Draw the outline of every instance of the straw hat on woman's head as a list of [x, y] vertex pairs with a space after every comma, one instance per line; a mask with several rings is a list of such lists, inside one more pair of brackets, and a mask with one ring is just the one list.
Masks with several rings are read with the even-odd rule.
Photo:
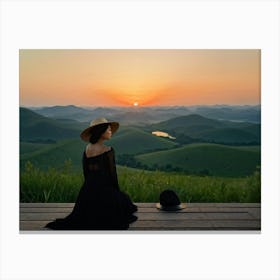
[[89, 127], [82, 131], [80, 135], [81, 139], [87, 142], [88, 142], [91, 136], [94, 132], [95, 128], [99, 126], [99, 125], [106, 124], [110, 125], [112, 133], [113, 134], [116, 132], [119, 127], [119, 123], [117, 122], [109, 122], [107, 119], [103, 118], [99, 118], [92, 120]]

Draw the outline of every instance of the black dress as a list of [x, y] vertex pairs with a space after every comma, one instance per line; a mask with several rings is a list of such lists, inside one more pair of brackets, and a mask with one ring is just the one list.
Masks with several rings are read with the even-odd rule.
[[85, 151], [83, 154], [83, 164], [84, 182], [81, 188], [74, 207], [71, 213], [63, 219], [56, 219], [55, 221], [48, 223], [45, 227], [58, 230], [123, 230], [128, 229], [129, 224], [137, 220], [137, 217], [132, 214], [137, 211], [137, 206], [133, 204], [131, 200], [127, 194], [120, 191], [118, 183], [114, 153], [113, 147], [110, 150], [99, 155], [91, 157], [86, 157]]

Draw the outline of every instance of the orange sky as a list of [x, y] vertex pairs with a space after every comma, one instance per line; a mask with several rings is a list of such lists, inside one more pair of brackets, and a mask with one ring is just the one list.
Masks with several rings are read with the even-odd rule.
[[19, 51], [20, 87], [20, 106], [36, 106], [67, 105], [71, 104], [83, 106], [132, 106], [136, 102], [141, 106], [195, 105], [230, 104], [260, 104], [260, 50], [126, 50], [30, 50], [24, 49]]

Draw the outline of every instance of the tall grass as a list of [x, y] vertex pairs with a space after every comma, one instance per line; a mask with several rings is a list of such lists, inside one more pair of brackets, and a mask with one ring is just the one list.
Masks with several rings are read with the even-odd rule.
[[[118, 166], [118, 177], [121, 190], [129, 194], [131, 198], [134, 202], [158, 202], [160, 192], [166, 189], [172, 189], [176, 191], [182, 201], [187, 202], [260, 202], [261, 196], [261, 188], [260, 171], [256, 170], [253, 175], [242, 178], [214, 177], [186, 175], [175, 173], [156, 171], [147, 171]], [[46, 172], [37, 168], [29, 162], [26, 163], [24, 168], [20, 173], [20, 195], [21, 202], [74, 202], [83, 183], [83, 177], [82, 173], [73, 172], [70, 161], [66, 161], [62, 170], [57, 170], [53, 168], [49, 168]]]
[[30, 162], [26, 162], [24, 170], [20, 172], [20, 198], [21, 202], [70, 202], [75, 201], [77, 195], [82, 183], [83, 178], [81, 174], [71, 172], [71, 163], [68, 161], [66, 161], [62, 170], [58, 170], [54, 168], [50, 168], [46, 171], [41, 170], [33, 165]]

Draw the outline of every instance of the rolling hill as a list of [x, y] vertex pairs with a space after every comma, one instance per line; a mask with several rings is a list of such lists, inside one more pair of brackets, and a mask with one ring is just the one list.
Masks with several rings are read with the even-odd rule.
[[113, 137], [108, 141], [108, 145], [112, 145], [117, 150], [118, 154], [133, 154], [144, 153], [149, 151], [174, 148], [177, 144], [176, 143], [160, 137], [155, 136], [150, 133], [145, 132], [138, 128], [128, 127], [124, 127], [119, 129], [121, 130]]
[[80, 140], [65, 140], [57, 142], [56, 144], [51, 144], [38, 147], [38, 143], [34, 148], [27, 151], [28, 148], [27, 143], [22, 142], [21, 144], [20, 167], [23, 168], [28, 160], [34, 165], [39, 168], [45, 170], [51, 167], [59, 169], [63, 168], [65, 161], [71, 160], [72, 166], [75, 170], [82, 170], [82, 154], [84, 150], [85, 144]]
[[260, 147], [249, 148], [243, 147], [237, 147], [214, 144], [208, 144], [202, 143], [200, 144], [191, 144], [178, 148], [166, 151], [160, 151], [136, 156], [136, 160], [145, 165], [151, 167], [156, 167], [160, 169], [163, 169], [167, 167], [176, 167], [183, 171], [187, 171], [191, 173], [219, 176], [234, 177], [251, 175], [259, 164], [260, 166]]
[[75, 138], [79, 137], [80, 132], [82, 127], [84, 127], [84, 124], [78, 122], [73, 120], [56, 120], [45, 117], [30, 110], [25, 108], [20, 108], [20, 137], [21, 141], [40, 140], [45, 139], [45, 140], [49, 139], [58, 140], [64, 139]]
[[220, 129], [215, 129], [207, 130], [200, 132], [194, 134], [195, 137], [201, 139], [211, 142], [224, 143], [241, 143], [246, 144], [255, 143], [259, 143], [260, 140], [261, 139], [254, 134], [242, 129], [230, 128], [218, 128]]
[[[173, 118], [169, 120], [148, 126], [145, 127], [146, 131], [161, 130], [168, 133], [174, 137], [178, 138], [178, 142], [183, 143], [190, 143], [189, 138], [193, 139], [192, 143], [193, 142], [212, 142], [226, 144], [260, 144], [260, 124], [254, 124], [246, 122], [240, 122], [223, 121], [212, 119], [206, 118], [202, 116], [195, 114]], [[182, 135], [189, 139], [185, 142]]]

